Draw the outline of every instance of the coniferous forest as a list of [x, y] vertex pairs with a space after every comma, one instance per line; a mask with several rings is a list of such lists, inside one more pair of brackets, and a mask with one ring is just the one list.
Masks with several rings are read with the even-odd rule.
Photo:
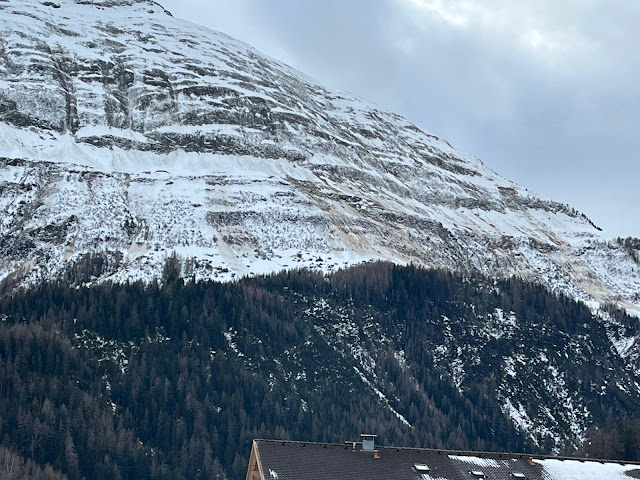
[[[640, 408], [636, 397], [622, 389], [601, 391], [600, 383], [636, 381], [631, 371], [612, 350], [602, 323], [582, 304], [516, 278], [502, 281], [382, 263], [366, 264], [326, 276], [308, 271], [295, 271], [225, 283], [186, 281], [180, 278], [176, 259], [168, 260], [161, 282], [105, 285], [86, 287], [67, 282], [43, 284], [25, 291], [6, 286], [0, 297], [0, 478], [96, 480], [245, 478], [252, 438], [271, 438], [343, 443], [365, 432], [377, 433], [381, 444], [457, 449], [574, 453], [637, 460]], [[505, 397], [512, 395], [524, 405], [533, 422], [541, 409], [556, 417], [562, 431], [570, 432], [577, 420], [565, 417], [552, 389], [539, 388], [537, 377], [551, 368], [539, 366], [540, 351], [563, 375], [563, 389], [579, 393], [589, 411], [589, 437], [582, 445], [551, 432], [531, 438], [504, 414]], [[638, 331], [637, 320], [612, 310], [624, 332]], [[508, 358], [518, 358], [529, 377], [509, 373]], [[589, 351], [575, 351], [575, 338]]]

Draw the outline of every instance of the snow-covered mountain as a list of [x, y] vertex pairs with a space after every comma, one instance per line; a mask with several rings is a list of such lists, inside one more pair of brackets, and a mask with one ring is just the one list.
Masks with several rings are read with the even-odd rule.
[[[329, 272], [374, 258], [502, 277], [516, 275], [577, 298], [594, 308], [607, 301], [640, 315], [640, 240], [614, 241], [572, 207], [541, 198], [503, 178], [479, 161], [399, 116], [347, 93], [329, 90], [287, 66], [230, 37], [175, 18], [154, 2], [129, 0], [0, 0], [0, 278], [28, 284], [55, 277], [81, 283], [160, 278], [168, 257], [177, 256], [184, 276], [225, 280], [304, 266]], [[308, 325], [310, 333], [271, 357], [249, 347], [263, 342], [237, 325], [226, 327], [219, 355], [239, 361], [239, 372], [275, 369], [267, 377], [309, 394], [309, 406], [325, 397], [315, 397], [317, 361], [343, 366], [345, 392], [363, 387], [403, 429], [420, 420], [405, 399], [418, 394], [426, 406], [433, 401], [420, 374], [423, 365], [433, 368], [433, 381], [461, 396], [491, 392], [501, 414], [539, 448], [578, 446], [609, 402], [621, 411], [640, 397], [640, 344], [635, 323], [610, 309], [601, 309], [593, 322], [566, 321], [544, 313], [533, 321], [498, 302], [481, 306], [482, 297], [459, 305], [436, 297], [437, 308], [454, 310], [414, 321], [416, 328], [431, 328], [413, 359], [407, 346], [416, 338], [397, 313], [401, 301], [377, 307], [351, 305], [335, 292], [326, 298], [287, 286], [279, 292], [296, 322]], [[392, 329], [382, 320], [397, 314]], [[83, 342], [96, 332], [83, 333]], [[421, 352], [430, 352], [424, 365]]]
[[335, 269], [375, 258], [504, 276], [518, 274], [591, 303], [613, 301], [631, 311], [640, 311], [640, 272], [634, 251], [606, 238], [584, 215], [563, 204], [542, 199], [498, 175], [480, 161], [399, 116], [346, 93], [327, 89], [296, 71], [223, 34], [174, 18], [156, 2], [129, 0], [1, 0], [0, 13], [0, 278], [13, 276], [27, 282], [63, 275], [93, 252], [102, 255], [95, 280], [149, 279], [160, 276], [166, 257], [175, 253], [183, 262], [183, 275], [224, 279], [297, 267]]

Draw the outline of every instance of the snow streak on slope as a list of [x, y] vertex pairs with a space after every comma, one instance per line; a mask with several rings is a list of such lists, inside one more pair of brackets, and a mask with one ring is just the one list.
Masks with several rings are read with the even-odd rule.
[[460, 152], [401, 117], [348, 94], [324, 88], [298, 72], [225, 35], [173, 18], [155, 2], [128, 0], [38, 2], [31, 0], [0, 1], [0, 238], [4, 254], [0, 260], [0, 279], [15, 273], [28, 282], [67, 273], [90, 252], [102, 253], [106, 259], [94, 279], [150, 279], [159, 277], [165, 258], [175, 252], [183, 262], [183, 275], [224, 279], [302, 266], [330, 270], [373, 258], [534, 279], [586, 301], [613, 301], [640, 312], [640, 276], [635, 258], [615, 243], [608, 243], [586, 217], [565, 205], [539, 198], [497, 175], [476, 158]]

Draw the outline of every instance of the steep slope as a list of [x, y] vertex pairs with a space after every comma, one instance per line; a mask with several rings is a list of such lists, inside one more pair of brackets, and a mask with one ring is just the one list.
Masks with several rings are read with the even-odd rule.
[[175, 251], [184, 262], [183, 274], [206, 278], [228, 278], [301, 266], [330, 270], [372, 258], [535, 279], [586, 301], [614, 301], [632, 310], [640, 304], [640, 276], [635, 258], [615, 242], [607, 242], [587, 218], [567, 206], [538, 198], [494, 173], [476, 158], [463, 154], [399, 116], [343, 92], [330, 91], [288, 67], [227, 36], [174, 18], [155, 2], [128, 0], [67, 0], [52, 2], [16, 0], [0, 2], [0, 158], [0, 278], [11, 276], [30, 282], [63, 275], [88, 252], [101, 252], [104, 257], [96, 279], [158, 278], [165, 258]]
[[[374, 263], [323, 276], [309, 272], [294, 272], [224, 283], [190, 282], [185, 285], [169, 267], [161, 284], [104, 284], [89, 288], [50, 283], [0, 298], [0, 433], [4, 446], [44, 467], [49, 464], [72, 479], [177, 479], [244, 478], [253, 437], [344, 442], [372, 430], [383, 445], [507, 451], [557, 451], [581, 444], [590, 426], [629, 421], [640, 416], [640, 378], [609, 343], [602, 324], [582, 303], [516, 279], [497, 281], [487, 278]], [[640, 326], [638, 319], [619, 317], [636, 334]], [[636, 447], [626, 460], [639, 459]]]

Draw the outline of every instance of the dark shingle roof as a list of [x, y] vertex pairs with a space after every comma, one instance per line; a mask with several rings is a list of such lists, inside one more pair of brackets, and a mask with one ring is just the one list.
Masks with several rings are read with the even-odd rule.
[[[362, 451], [359, 447], [354, 450], [351, 445], [262, 440], [256, 440], [255, 443], [265, 480], [457, 480], [474, 480], [478, 478], [470, 471], [483, 471], [487, 480], [514, 480], [513, 472], [523, 473], [528, 480], [574, 479], [574, 464], [584, 469], [585, 461], [569, 460], [562, 462], [537, 457], [533, 465], [529, 463], [529, 455], [488, 453], [471, 453], [391, 447], [376, 447], [380, 457], [375, 459], [372, 452]], [[602, 469], [609, 465], [613, 465], [615, 474], [638, 470], [638, 465], [628, 465], [626, 469], [620, 464], [603, 464], [590, 460], [587, 464], [593, 464], [594, 479], [605, 473]], [[430, 471], [426, 474], [415, 471], [414, 464], [426, 464]], [[561, 469], [546, 469], [560, 463]], [[581, 479], [592, 478], [581, 473]], [[568, 476], [564, 474], [565, 469], [569, 472]]]
[[[380, 458], [375, 459], [372, 453], [358, 449], [354, 450], [351, 445], [306, 443], [257, 440], [258, 452], [266, 480], [372, 480], [376, 479], [395, 480], [422, 480], [429, 477], [456, 480], [478, 479], [469, 471], [481, 469], [491, 479], [513, 479], [512, 472], [523, 472], [528, 479], [541, 478], [541, 465], [528, 465], [528, 458], [506, 457], [499, 459], [497, 454], [494, 458], [468, 462], [462, 458], [474, 459], [479, 457], [452, 456], [449, 452], [429, 450], [388, 447], [377, 447]], [[415, 464], [426, 464], [430, 471], [427, 477], [413, 469]]]

